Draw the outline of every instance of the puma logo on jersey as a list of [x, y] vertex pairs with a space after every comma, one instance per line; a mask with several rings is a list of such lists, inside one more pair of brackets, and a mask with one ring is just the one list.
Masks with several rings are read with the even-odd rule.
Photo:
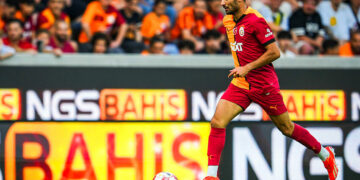
[[238, 51], [242, 51], [242, 49], [243, 51], [242, 46], [244, 44], [235, 42], [234, 43], [230, 43], [231, 50], [237, 52]]
[[277, 110], [277, 105], [272, 105], [274, 106], [270, 106], [270, 110], [271, 109]]
[[269, 37], [269, 36], [273, 35], [272, 31], [268, 28], [267, 29], [267, 35], [266, 33], [265, 38]]

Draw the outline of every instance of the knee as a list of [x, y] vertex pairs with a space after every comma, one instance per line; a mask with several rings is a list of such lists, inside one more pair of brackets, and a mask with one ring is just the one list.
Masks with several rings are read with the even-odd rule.
[[292, 122], [291, 124], [285, 125], [281, 125], [279, 128], [279, 129], [282, 133], [284, 135], [288, 137], [291, 137], [292, 134], [294, 129], [294, 125]]
[[211, 121], [211, 127], [216, 128], [226, 128], [227, 124], [223, 121], [221, 119], [214, 117], [213, 117]]

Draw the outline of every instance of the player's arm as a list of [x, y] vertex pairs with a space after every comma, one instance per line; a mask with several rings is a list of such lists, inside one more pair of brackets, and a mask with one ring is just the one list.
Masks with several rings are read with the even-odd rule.
[[272, 62], [280, 57], [280, 52], [275, 42], [272, 42], [265, 47], [266, 50], [264, 54], [262, 55], [256, 60], [244, 66], [237, 67], [231, 70], [228, 76], [229, 77], [233, 75], [236, 77], [244, 77], [252, 70], [259, 68], [268, 64]]

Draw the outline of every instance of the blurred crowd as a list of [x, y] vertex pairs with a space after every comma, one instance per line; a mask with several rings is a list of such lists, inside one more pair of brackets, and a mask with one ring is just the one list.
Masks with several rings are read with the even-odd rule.
[[[220, 0], [0, 0], [0, 58], [4, 59], [11, 56], [16, 52], [37, 53], [51, 53], [57, 56], [67, 53], [140, 53], [144, 55], [153, 54], [225, 54], [229, 52], [225, 29], [221, 20], [225, 16]], [[360, 0], [351, 0], [347, 1], [339, 0], [246, 0], [247, 4], [260, 12], [269, 24], [276, 37], [283, 57], [294, 57], [300, 55], [329, 55], [352, 56], [360, 55]]]

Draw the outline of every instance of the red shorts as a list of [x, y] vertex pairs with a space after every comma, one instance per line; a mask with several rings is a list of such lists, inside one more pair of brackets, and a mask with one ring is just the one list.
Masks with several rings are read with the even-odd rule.
[[274, 116], [282, 114], [287, 111], [287, 109], [283, 101], [283, 99], [279, 89], [275, 87], [271, 86], [265, 87], [261, 89], [251, 87], [251, 89], [249, 90], [243, 89], [236, 86], [231, 83], [230, 84], [225, 92], [221, 98], [227, 100], [236, 104], [242, 107], [244, 111], [249, 106], [251, 102], [254, 102], [258, 104], [266, 111], [268, 115], [270, 115]]

